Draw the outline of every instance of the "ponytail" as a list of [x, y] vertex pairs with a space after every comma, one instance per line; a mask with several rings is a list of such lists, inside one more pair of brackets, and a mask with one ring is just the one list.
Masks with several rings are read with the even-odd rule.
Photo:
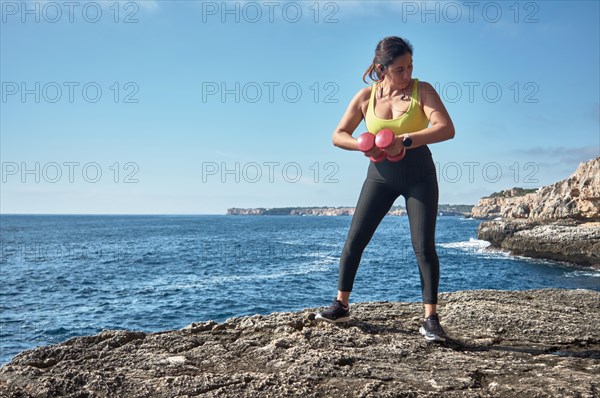
[[371, 65], [367, 69], [363, 75], [363, 82], [367, 83], [366, 78], [367, 76], [373, 81], [379, 82], [383, 79], [380, 72], [376, 66], [378, 64], [382, 65], [384, 70], [389, 65], [398, 57], [408, 53], [413, 54], [413, 47], [409, 41], [396, 36], [388, 36], [381, 40], [377, 45], [374, 58]]

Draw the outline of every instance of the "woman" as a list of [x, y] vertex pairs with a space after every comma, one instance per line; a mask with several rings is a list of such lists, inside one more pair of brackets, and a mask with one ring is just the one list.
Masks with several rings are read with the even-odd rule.
[[[393, 144], [382, 150], [392, 157], [405, 151], [404, 157], [399, 161], [370, 162], [366, 179], [363, 184], [340, 261], [338, 287], [338, 294], [329, 308], [317, 314], [316, 319], [335, 323], [350, 320], [349, 298], [362, 254], [379, 224], [400, 194], [405, 197], [412, 243], [419, 267], [425, 318], [419, 331], [429, 341], [445, 341], [445, 333], [440, 324], [436, 310], [439, 279], [439, 262], [435, 247], [435, 230], [438, 202], [438, 188], [435, 166], [428, 145], [454, 138], [454, 126], [438, 94], [430, 84], [412, 78], [413, 58], [413, 47], [408, 41], [398, 37], [386, 37], [378, 43], [373, 61], [363, 76], [363, 82], [367, 74], [375, 83], [359, 91], [354, 97], [333, 134], [333, 145], [348, 150], [358, 150], [357, 139], [351, 136], [364, 117], [368, 131], [375, 134], [383, 129], [392, 129], [396, 138]], [[383, 151], [376, 147], [363, 154], [368, 157], [377, 157]]]

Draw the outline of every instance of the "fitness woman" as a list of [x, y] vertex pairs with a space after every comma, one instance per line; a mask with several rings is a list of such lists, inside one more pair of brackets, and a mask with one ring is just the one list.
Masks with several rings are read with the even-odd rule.
[[366, 179], [363, 184], [340, 260], [337, 297], [329, 308], [317, 314], [315, 319], [336, 323], [350, 320], [349, 298], [355, 277], [363, 252], [381, 221], [399, 195], [404, 196], [410, 227], [412, 245], [418, 262], [425, 315], [420, 331], [427, 341], [444, 341], [446, 336], [436, 311], [439, 280], [439, 262], [435, 247], [435, 230], [438, 202], [438, 189], [436, 172], [431, 153], [427, 145], [451, 139], [455, 134], [453, 123], [438, 94], [430, 84], [412, 78], [413, 62], [413, 47], [407, 40], [397, 37], [386, 37], [378, 43], [373, 61], [363, 76], [364, 83], [367, 75], [374, 83], [370, 86], [362, 89], [354, 96], [333, 135], [333, 145], [348, 150], [359, 150], [358, 140], [351, 136], [364, 117], [368, 132], [375, 134], [389, 128], [393, 131], [394, 144], [382, 147], [374, 146], [363, 154], [370, 158]]

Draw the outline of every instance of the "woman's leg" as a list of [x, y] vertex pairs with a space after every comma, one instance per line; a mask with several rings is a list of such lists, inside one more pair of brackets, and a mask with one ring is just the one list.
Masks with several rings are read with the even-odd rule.
[[426, 178], [415, 184], [410, 184], [406, 198], [411, 232], [411, 237], [413, 246], [419, 266], [423, 301], [425, 312], [425, 318], [419, 330], [427, 341], [445, 341], [447, 337], [445, 332], [441, 325], [437, 312], [438, 289], [439, 283], [439, 261], [435, 247], [435, 229], [438, 201], [438, 187], [436, 178]]
[[410, 227], [412, 244], [417, 259], [421, 281], [423, 303], [425, 307], [425, 317], [435, 314], [438, 299], [439, 275], [439, 261], [435, 246], [435, 231], [438, 203], [438, 187], [436, 178], [428, 177], [408, 186], [406, 192], [406, 204]]
[[363, 184], [351, 223], [345, 244], [341, 254], [339, 269], [338, 292], [337, 298], [333, 300], [332, 305], [327, 309], [316, 314], [315, 319], [335, 323], [348, 321], [350, 317], [348, 302], [353, 286], [355, 276], [364, 250], [371, 239], [376, 229], [399, 195], [399, 191], [393, 189], [392, 184], [396, 170], [391, 163], [385, 161], [378, 164], [370, 163], [366, 178]]
[[338, 298], [346, 307], [348, 304], [348, 299], [353, 287], [355, 276], [362, 257], [363, 252], [370, 241], [376, 229], [399, 195], [385, 182], [368, 178], [364, 181], [344, 247], [340, 259], [338, 289]]

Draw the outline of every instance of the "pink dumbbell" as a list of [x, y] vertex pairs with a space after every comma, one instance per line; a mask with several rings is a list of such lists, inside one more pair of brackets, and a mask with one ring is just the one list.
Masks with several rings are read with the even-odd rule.
[[[395, 143], [396, 137], [391, 129], [382, 129], [376, 134], [375, 139], [375, 144], [379, 149], [384, 150], [390, 147]], [[405, 147], [398, 155], [391, 155], [385, 152], [385, 157], [390, 161], [397, 162], [403, 159], [406, 153]]]
[[[358, 149], [366, 153], [372, 149], [376, 146], [375, 141], [375, 135], [369, 132], [365, 132], [358, 137]], [[370, 158], [370, 160], [376, 163], [382, 162], [386, 158], [386, 154], [382, 151], [378, 155]]]

